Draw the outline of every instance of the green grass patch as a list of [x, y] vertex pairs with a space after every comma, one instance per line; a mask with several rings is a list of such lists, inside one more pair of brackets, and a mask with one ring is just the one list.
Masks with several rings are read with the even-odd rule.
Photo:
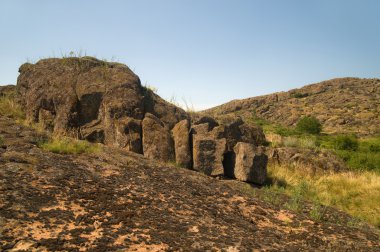
[[52, 153], [67, 154], [75, 154], [90, 153], [94, 153], [98, 152], [102, 149], [101, 148], [99, 144], [94, 144], [83, 140], [79, 140], [71, 138], [65, 137], [61, 137], [57, 138], [54, 138], [46, 142], [41, 143], [40, 142], [39, 147], [47, 151], [54, 152]]
[[370, 137], [359, 139], [357, 139], [353, 136], [349, 135], [345, 136], [339, 135], [337, 136], [320, 136], [319, 139], [321, 148], [330, 149], [334, 151], [340, 158], [342, 158], [350, 169], [355, 170], [363, 171], [367, 170], [379, 173], [380, 175], [380, 136]]

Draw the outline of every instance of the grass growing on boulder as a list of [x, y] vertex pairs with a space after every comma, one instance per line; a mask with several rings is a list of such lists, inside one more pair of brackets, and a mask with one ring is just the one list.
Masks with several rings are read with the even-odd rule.
[[65, 137], [57, 137], [41, 144], [38, 146], [47, 151], [49, 151], [54, 153], [67, 154], [72, 154], [93, 153], [98, 152], [102, 149], [101, 148], [98, 144], [89, 143], [89, 142], [83, 140], [79, 140], [71, 138]]

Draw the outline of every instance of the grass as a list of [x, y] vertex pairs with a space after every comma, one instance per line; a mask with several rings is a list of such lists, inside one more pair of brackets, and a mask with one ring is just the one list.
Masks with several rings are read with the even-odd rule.
[[[261, 118], [259, 118], [253, 114], [251, 121], [263, 127], [264, 132], [266, 136], [277, 135], [279, 136], [273, 140], [271, 144], [272, 147], [291, 147], [313, 149], [327, 149], [333, 152], [345, 162], [348, 168], [357, 171], [372, 171], [380, 174], [380, 135], [371, 137], [355, 139], [357, 138], [353, 135], [331, 135], [323, 134], [317, 135], [305, 134], [292, 127], [287, 127], [273, 123]], [[355, 145], [357, 140], [357, 146]]]
[[336, 143], [336, 139], [341, 136], [320, 136], [319, 139], [321, 148], [330, 149], [334, 151], [336, 155], [343, 159], [349, 168], [353, 170], [362, 171], [372, 171], [380, 174], [380, 136], [369, 137], [360, 139], [358, 139], [358, 145], [356, 149], [341, 149], [335, 147]]
[[51, 139], [46, 142], [39, 143], [39, 147], [47, 151], [54, 152], [52, 153], [67, 154], [74, 154], [91, 153], [95, 153], [100, 151], [101, 149], [100, 145], [87, 142], [88, 141], [73, 139], [74, 138], [62, 137], [56, 137]]
[[9, 117], [18, 120], [24, 120], [25, 118], [25, 114], [21, 108], [21, 107], [14, 99], [14, 93], [11, 93], [0, 97], [0, 114], [3, 116]]
[[335, 207], [344, 211], [361, 220], [363, 220], [379, 228], [380, 228], [380, 175], [371, 171], [355, 172], [353, 171], [342, 173], [319, 175], [312, 176], [302, 171], [290, 167], [276, 166], [268, 166], [268, 175], [273, 184], [268, 187], [276, 191], [280, 189], [291, 197], [290, 201], [285, 205], [290, 209], [297, 211], [302, 207], [302, 200], [306, 200], [314, 202], [312, 211], [310, 213], [311, 217], [317, 219], [321, 219], [325, 210], [320, 204]]

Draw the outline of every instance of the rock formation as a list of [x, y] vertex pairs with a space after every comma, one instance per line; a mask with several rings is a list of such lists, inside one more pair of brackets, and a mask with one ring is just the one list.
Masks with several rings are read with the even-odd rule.
[[267, 155], [265, 155], [264, 151], [259, 148], [255, 148], [252, 144], [245, 143], [240, 142], [235, 145], [234, 149], [235, 155], [234, 177], [239, 180], [242, 181], [260, 184], [264, 184], [267, 174], [266, 170], [268, 159]]
[[192, 157], [191, 150], [190, 146], [191, 146], [189, 133], [190, 129], [190, 125], [189, 120], [186, 119], [181, 121], [176, 124], [172, 131], [174, 141], [175, 151], [175, 158], [177, 165], [182, 166], [180, 167], [191, 168], [192, 166]]
[[[28, 121], [39, 124], [56, 134], [61, 134], [73, 136], [93, 142], [98, 142], [132, 151], [158, 161], [169, 162], [174, 161], [180, 166], [203, 172], [207, 175], [237, 177], [244, 181], [263, 184], [266, 172], [262, 161], [242, 166], [247, 174], [245, 178], [234, 175], [235, 160], [231, 157], [235, 155], [237, 143], [243, 143], [247, 150], [252, 150], [266, 141], [261, 128], [247, 125], [241, 118], [234, 118], [231, 122], [219, 123], [213, 117], [205, 116], [191, 120], [190, 116], [183, 110], [167, 102], [147, 88], [141, 86], [139, 77], [132, 72], [126, 65], [101, 61], [91, 57], [74, 58], [46, 59], [33, 64], [24, 64], [19, 68], [20, 73], [17, 84], [17, 90]], [[261, 155], [249, 152], [250, 156], [254, 159]]]

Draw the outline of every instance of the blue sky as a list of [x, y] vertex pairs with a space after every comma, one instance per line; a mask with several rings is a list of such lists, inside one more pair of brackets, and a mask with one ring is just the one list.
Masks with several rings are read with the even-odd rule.
[[160, 95], [168, 100], [174, 96], [179, 103], [184, 99], [198, 109], [214, 106], [230, 100], [255, 96], [281, 91], [332, 78], [350, 76], [355, 77], [380, 78], [380, 0], [309, 0], [261, 0], [163, 0], [109, 1], [83, 0], [1, 0], [0, 5], [0, 84], [16, 83], [19, 65], [28, 60], [34, 61], [46, 57], [59, 57], [72, 51], [85, 53], [99, 58], [114, 59], [126, 64], [139, 75], [142, 83], [156, 87]]

